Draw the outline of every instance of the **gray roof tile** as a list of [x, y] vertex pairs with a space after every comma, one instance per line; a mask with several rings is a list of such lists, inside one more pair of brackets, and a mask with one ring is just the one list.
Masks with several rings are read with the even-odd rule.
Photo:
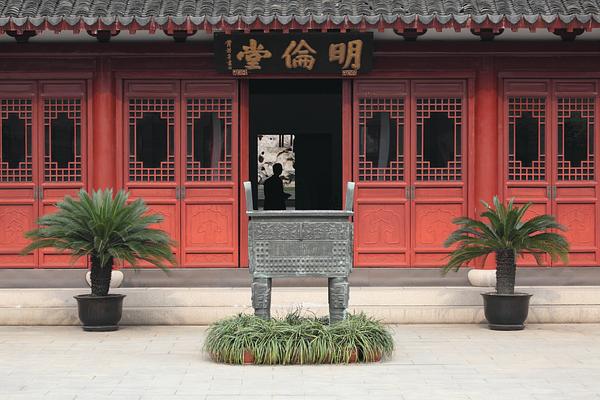
[[152, 29], [163, 28], [164, 23], [173, 26], [186, 26], [195, 29], [223, 29], [225, 23], [235, 27], [230, 29], [252, 29], [260, 26], [309, 25], [333, 24], [342, 25], [344, 29], [367, 25], [398, 29], [413, 27], [416, 23], [421, 27], [448, 25], [466, 28], [482, 24], [492, 24], [498, 27], [549, 26], [558, 23], [589, 29], [600, 28], [600, 0], [0, 0], [0, 30], [37, 28], [42, 29], [51, 25], [60, 29], [74, 29], [73, 26], [92, 26], [98, 23], [105, 26], [117, 25], [115, 29], [123, 29], [135, 25], [135, 29]]
[[422, 16], [462, 14], [483, 15], [588, 15], [600, 13], [600, 0], [5, 0], [0, 2], [0, 17], [67, 16], [95, 17], [108, 16], [262, 16], [279, 15], [307, 16], [314, 15], [363, 17], [377, 15], [409, 15], [414, 14]]

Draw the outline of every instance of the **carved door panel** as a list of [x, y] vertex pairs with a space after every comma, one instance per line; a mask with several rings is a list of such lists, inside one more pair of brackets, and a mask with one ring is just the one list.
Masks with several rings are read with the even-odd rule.
[[407, 196], [409, 175], [406, 166], [408, 143], [407, 127], [409, 111], [408, 84], [402, 81], [392, 82], [360, 82], [355, 85], [354, 104], [355, 115], [354, 124], [355, 128], [354, 153], [358, 159], [354, 163], [356, 181], [355, 232], [355, 262], [358, 267], [381, 266], [393, 267], [410, 265], [409, 251], [410, 237], [410, 204]]
[[442, 266], [449, 249], [443, 248], [443, 243], [455, 227], [452, 223], [453, 219], [466, 214], [466, 140], [467, 134], [466, 91], [465, 82], [413, 82], [412, 95], [412, 135], [411, 178], [412, 182], [411, 197], [413, 201], [412, 218], [412, 266]]
[[[40, 93], [38, 108], [40, 117], [38, 122], [39, 130], [38, 136], [40, 145], [38, 154], [41, 158], [39, 175], [40, 181], [40, 188], [38, 192], [39, 210], [40, 215], [56, 212], [55, 204], [67, 195], [76, 196], [80, 189], [87, 188], [87, 128], [86, 82], [77, 82], [43, 81], [38, 84]], [[58, 267], [63, 268], [67, 266], [80, 267], [87, 263], [82, 259], [72, 265], [70, 255], [52, 250], [42, 249], [39, 253], [39, 265], [45, 267]]]
[[597, 179], [595, 169], [597, 127], [596, 114], [597, 83], [593, 81], [559, 82], [554, 83], [553, 142], [553, 186], [552, 190], [553, 204], [553, 213], [561, 224], [567, 227], [565, 235], [571, 246], [571, 252], [569, 256], [569, 265], [576, 266], [598, 265], [598, 230], [599, 222], [597, 210]]
[[[180, 146], [179, 141], [179, 81], [130, 81], [125, 83], [124, 105], [124, 136], [126, 161], [125, 166], [125, 187], [130, 192], [130, 199], [143, 198], [153, 212], [161, 214], [165, 219], [158, 226], [167, 232], [174, 241], [180, 242], [180, 205], [178, 199], [178, 183], [180, 179], [179, 154], [177, 150]], [[179, 258], [179, 249], [175, 247], [174, 251]]]
[[206, 82], [183, 81], [182, 86], [182, 104], [183, 111], [182, 150], [181, 154], [185, 156], [182, 177], [184, 183], [180, 191], [182, 219], [182, 265], [192, 267], [208, 266], [213, 267], [232, 267], [238, 264], [238, 244], [237, 159], [231, 156], [238, 154], [237, 143], [237, 94], [235, 82]]
[[26, 256], [20, 256], [20, 252], [27, 243], [23, 234], [34, 227], [38, 214], [37, 204], [38, 160], [35, 156], [37, 143], [34, 133], [35, 105], [37, 90], [36, 84], [32, 82], [1, 82], [0, 87], [0, 227], [0, 267], [35, 267], [37, 260], [37, 251]]
[[[522, 205], [531, 201], [532, 205], [525, 217], [526, 219], [534, 216], [552, 212], [551, 198], [552, 194], [552, 170], [551, 166], [552, 142], [549, 138], [552, 127], [549, 107], [550, 85], [549, 81], [505, 81], [504, 110], [504, 128], [505, 136], [504, 143], [505, 201], [514, 198], [515, 204]], [[519, 265], [537, 265], [534, 258], [528, 254], [517, 260]]]

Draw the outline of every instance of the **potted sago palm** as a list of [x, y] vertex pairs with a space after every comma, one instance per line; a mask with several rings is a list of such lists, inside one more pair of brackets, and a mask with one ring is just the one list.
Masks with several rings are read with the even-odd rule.
[[513, 204], [513, 200], [509, 201], [508, 205], [504, 205], [498, 198], [494, 197], [493, 206], [481, 201], [486, 210], [481, 214], [482, 220], [477, 220], [466, 217], [455, 218], [452, 222], [460, 227], [450, 235], [444, 244], [446, 247], [457, 246], [450, 255], [448, 262], [444, 267], [444, 273], [459, 268], [475, 258], [486, 257], [491, 253], [495, 253], [496, 261], [496, 292], [483, 293], [485, 316], [491, 329], [500, 330], [522, 330], [527, 316], [531, 294], [515, 293], [516, 257], [531, 254], [540, 266], [544, 260], [544, 254], [548, 254], [553, 261], [560, 259], [566, 264], [569, 246], [565, 238], [558, 231], [566, 230], [552, 215], [537, 215], [525, 221], [524, 217], [531, 203], [519, 207]]
[[149, 209], [141, 198], [129, 203], [127, 193], [121, 190], [113, 197], [112, 189], [94, 191], [90, 194], [83, 190], [79, 191], [77, 199], [67, 196], [57, 204], [58, 211], [41, 217], [38, 221], [39, 227], [26, 233], [31, 242], [22, 252], [25, 254], [39, 248], [51, 248], [70, 253], [73, 261], [83, 257], [87, 258], [91, 272], [91, 294], [75, 295], [78, 305], [79, 317], [85, 331], [110, 331], [118, 329], [118, 323], [121, 318], [124, 294], [108, 294], [112, 271], [116, 261], [122, 261], [135, 267], [140, 259], [164, 270], [166, 266], [164, 262], [174, 263], [174, 259], [171, 247], [174, 243], [165, 232], [150, 226], [162, 221], [162, 215], [149, 213]]

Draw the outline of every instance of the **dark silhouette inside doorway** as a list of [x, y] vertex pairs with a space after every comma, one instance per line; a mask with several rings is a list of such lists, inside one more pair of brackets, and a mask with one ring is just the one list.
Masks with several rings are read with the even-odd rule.
[[[342, 209], [342, 86], [340, 80], [313, 79], [309, 80], [264, 80], [250, 81], [250, 176], [253, 186], [254, 205], [262, 209], [264, 202], [258, 197], [259, 170], [258, 141], [263, 135], [290, 136], [294, 139], [287, 142], [293, 155], [293, 167], [288, 166], [293, 172], [287, 172], [288, 177], [293, 176], [295, 189], [293, 195], [286, 202], [287, 209], [313, 210]], [[272, 175], [270, 168], [267, 175]]]

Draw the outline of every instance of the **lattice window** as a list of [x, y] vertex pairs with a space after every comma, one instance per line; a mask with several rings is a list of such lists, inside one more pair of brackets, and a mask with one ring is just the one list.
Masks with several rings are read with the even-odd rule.
[[44, 147], [45, 151], [44, 158], [44, 181], [49, 182], [80, 182], [82, 178], [81, 129], [81, 100], [76, 98], [49, 98], [44, 100]]
[[187, 100], [187, 111], [186, 115], [187, 127], [186, 180], [203, 182], [216, 181], [230, 181], [232, 177], [231, 143], [232, 129], [232, 100], [224, 98], [201, 99], [196, 98]]
[[460, 181], [462, 177], [462, 142], [463, 119], [462, 102], [461, 98], [417, 98], [416, 103], [416, 181]]
[[508, 179], [514, 181], [541, 181], [546, 179], [546, 160], [545, 137], [546, 122], [545, 97], [510, 97], [508, 101], [508, 133], [509, 137], [508, 160]]
[[0, 117], [1, 121], [0, 128], [1, 145], [0, 158], [0, 182], [32, 182], [33, 167], [32, 160], [32, 101], [29, 99], [2, 99], [0, 102]]
[[361, 98], [359, 105], [359, 181], [404, 181], [404, 135], [405, 113], [403, 98]]
[[167, 98], [131, 98], [128, 103], [129, 109], [129, 180], [133, 182], [175, 182], [175, 100]]
[[594, 145], [594, 133], [595, 121], [594, 98], [559, 98], [557, 108], [557, 133], [558, 137], [557, 143], [558, 147], [557, 158], [558, 180], [565, 181], [585, 181], [594, 180]]

